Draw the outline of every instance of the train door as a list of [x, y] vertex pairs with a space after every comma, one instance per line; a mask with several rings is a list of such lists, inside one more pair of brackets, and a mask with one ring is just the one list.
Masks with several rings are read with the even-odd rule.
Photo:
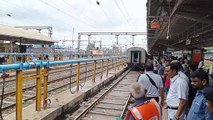
[[140, 64], [141, 62], [141, 51], [131, 51], [131, 63], [135, 63]]

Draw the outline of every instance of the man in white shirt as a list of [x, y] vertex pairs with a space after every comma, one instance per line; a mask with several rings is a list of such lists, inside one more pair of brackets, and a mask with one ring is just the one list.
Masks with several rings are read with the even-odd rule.
[[187, 83], [190, 84], [192, 83], [189, 83], [189, 79], [186, 75], [185, 73], [184, 73], [180, 70], [182, 67], [179, 61], [178, 60], [174, 60], [170, 63], [176, 63], [180, 66], [179, 67], [178, 73], [180, 76], [181, 77], [185, 80], [186, 80]]
[[171, 77], [170, 87], [169, 91], [167, 95], [167, 100], [166, 100], [168, 111], [168, 120], [172, 119], [173, 120], [184, 120], [186, 117], [185, 111], [187, 104], [188, 99], [188, 95], [189, 87], [187, 81], [183, 79], [179, 73], [178, 75], [178, 72], [180, 68], [180, 63], [176, 62], [171, 62], [170, 66], [169, 75], [170, 79]]
[[[143, 74], [141, 74], [138, 80], [138, 82], [144, 86], [147, 91], [146, 95], [147, 95], [148, 100], [154, 98], [158, 103], [159, 101], [159, 96], [161, 99], [160, 104], [163, 105], [164, 99], [164, 95], [163, 84], [161, 76], [157, 74], [153, 73], [153, 63], [149, 62], [147, 62], [145, 66], [145, 68], [146, 72]], [[150, 80], [151, 78], [152, 80], [152, 81]]]
[[158, 60], [155, 58], [154, 57], [153, 64], [154, 68], [153, 72], [157, 74], [158, 73], [159, 65], [160, 67]]

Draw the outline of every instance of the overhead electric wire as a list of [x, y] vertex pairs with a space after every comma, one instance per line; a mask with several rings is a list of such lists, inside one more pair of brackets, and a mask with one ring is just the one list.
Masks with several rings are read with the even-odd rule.
[[129, 21], [126, 17], [124, 13], [119, 5], [116, 0], [114, 0], [115, 3], [118, 8], [122, 14], [124, 18], [132, 30], [132, 27]]
[[[11, 6], [16, 6], [17, 8], [21, 8], [27, 11], [29, 11], [30, 10], [25, 8], [25, 7], [19, 5], [12, 2], [11, 1], [7, 1], [7, 0], [1, 0], [6, 3], [11, 5]], [[10, 14], [11, 16], [9, 17], [14, 18], [15, 16], [24, 17], [16, 14], [13, 14], [12, 13]], [[39, 25], [36, 21], [32, 20], [31, 21], [28, 21], [29, 23], [31, 23], [31, 24], [36, 24], [36, 25]], [[17, 19], [14, 19], [14, 20], [17, 20]], [[18, 6], [18, 7], [17, 6]], [[4, 10], [5, 11], [5, 10]]]
[[114, 23], [113, 22], [110, 17], [109, 17], [107, 13], [103, 8], [99, 1], [96, 1], [96, 3], [100, 8], [102, 12], [103, 12], [105, 16], [108, 20], [110, 23]]
[[[127, 16], [129, 19], [130, 20], [131, 20], [131, 16], [130, 16], [128, 11], [123, 1], [124, 0], [121, 0], [121, 2], [125, 11]], [[133, 28], [136, 28], [135, 23], [134, 25], [131, 21], [130, 24], [131, 24], [135, 27]]]
[[81, 15], [91, 21], [92, 21], [97, 24], [97, 20], [96, 22], [94, 19], [92, 19], [88, 16], [82, 13], [82, 11], [79, 11], [71, 5], [71, 4], [64, 0], [61, 0], [71, 8], [76, 11], [80, 12]]
[[130, 16], [124, 3], [123, 0], [120, 0], [123, 6], [127, 16], [130, 18], [132, 18]]
[[52, 8], [53, 8], [62, 13], [78, 21], [89, 26], [93, 28], [97, 28], [95, 26], [91, 25], [84, 21], [80, 19], [76, 18], [76, 17], [69, 14], [58, 8], [53, 5], [52, 5], [45, 1], [41, 0], [39, 1]]
[[124, 36], [125, 39], [129, 42], [130, 42], [131, 45], [132, 43], [132, 42]]
[[[7, 0], [1, 0], [8, 4], [12, 6], [14, 6], [18, 8], [20, 8], [28, 12], [31, 10], [27, 8], [20, 5]], [[28, 22], [32, 24], [33, 24], [40, 26], [44, 24], [42, 23], [41, 22], [41, 21], [37, 19], [38, 20], [33, 19], [29, 19], [29, 21], [27, 18], [27, 23]], [[17, 16], [24, 18], [23, 17], [25, 16], [21, 15], [22, 16], [15, 14], [14, 14], [10, 17], [14, 18], [12, 17]], [[66, 22], [67, 25], [71, 26], [73, 25], [71, 25], [67, 23]], [[30, 14], [32, 14], [31, 12]], [[17, 20], [16, 18], [15, 20]], [[28, 17], [25, 17], [26, 18]]]

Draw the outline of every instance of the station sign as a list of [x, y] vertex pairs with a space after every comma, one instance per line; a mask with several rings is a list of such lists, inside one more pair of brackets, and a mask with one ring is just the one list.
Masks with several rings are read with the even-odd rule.
[[192, 61], [198, 63], [201, 61], [203, 55], [203, 51], [200, 49], [194, 49], [192, 52]]

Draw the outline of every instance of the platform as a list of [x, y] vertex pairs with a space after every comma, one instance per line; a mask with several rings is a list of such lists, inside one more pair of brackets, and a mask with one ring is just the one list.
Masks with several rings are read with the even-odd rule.
[[[76, 94], [71, 94], [69, 90], [67, 90], [63, 92], [56, 95], [54, 95], [48, 98], [51, 100], [51, 104], [50, 105], [49, 104], [47, 109], [39, 111], [35, 111], [35, 107], [36, 105], [35, 103], [23, 108], [23, 120], [52, 120], [59, 116], [64, 112], [72, 108], [76, 105], [81, 102], [88, 97], [95, 93], [99, 91], [100, 87], [104, 86], [105, 84], [109, 82], [116, 77], [116, 76], [121, 74], [124, 70], [124, 68], [116, 71], [114, 70], [109, 71], [108, 77], [106, 77], [106, 72], [101, 80], [99, 75], [97, 78], [96, 76], [96, 81], [94, 84], [92, 80], [87, 81], [84, 87], [80, 88], [79, 92], [75, 93]], [[5, 120], [14, 120], [16, 119], [15, 115], [17, 114], [15, 112], [4, 117]], [[74, 90], [77, 88], [75, 87], [74, 86], [72, 90]]]

